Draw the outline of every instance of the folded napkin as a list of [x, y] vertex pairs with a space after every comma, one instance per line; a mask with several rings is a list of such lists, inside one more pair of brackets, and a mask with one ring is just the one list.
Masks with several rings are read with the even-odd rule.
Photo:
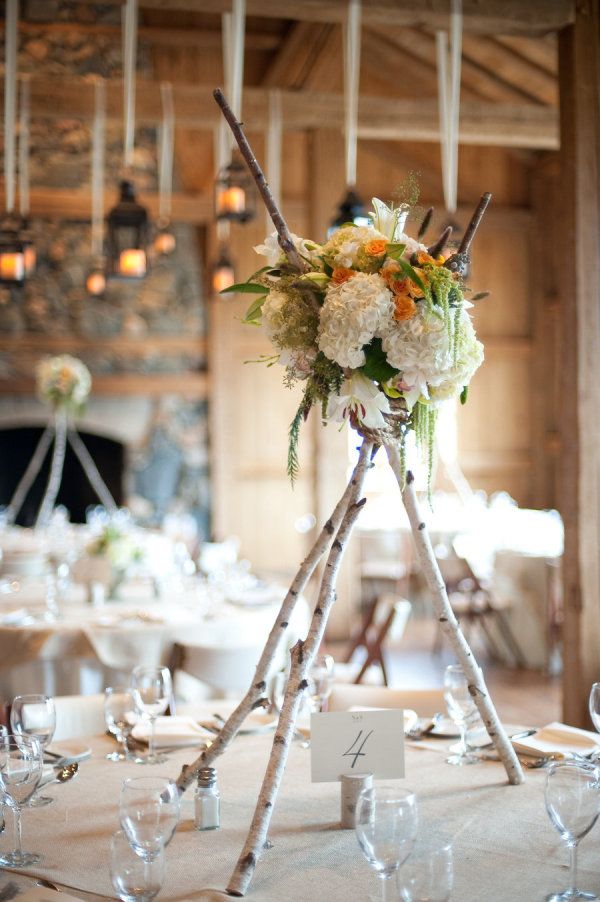
[[0, 615], [0, 624], [7, 626], [15, 625], [19, 625], [29, 620], [30, 616], [25, 608], [18, 608], [20, 609], [13, 610]]
[[576, 728], [559, 722], [553, 722], [536, 731], [532, 736], [513, 741], [516, 750], [525, 754], [540, 756], [550, 754], [558, 756], [566, 756], [570, 754], [589, 755], [600, 747], [600, 734]]
[[[165, 716], [156, 718], [156, 748], [171, 746], [199, 746], [211, 739], [214, 735], [202, 728], [192, 717], [176, 715], [178, 716]], [[132, 732], [133, 737], [137, 740], [147, 742], [150, 736], [150, 722], [144, 720], [137, 723]]]

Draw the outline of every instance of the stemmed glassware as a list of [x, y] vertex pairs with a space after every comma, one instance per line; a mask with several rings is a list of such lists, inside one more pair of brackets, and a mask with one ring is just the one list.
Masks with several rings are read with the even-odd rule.
[[460, 730], [460, 740], [456, 747], [456, 752], [452, 754], [446, 759], [447, 763], [454, 765], [464, 765], [477, 763], [478, 758], [469, 753], [466, 739], [467, 735], [467, 725], [471, 717], [475, 714], [477, 709], [468, 689], [468, 681], [461, 667], [457, 665], [451, 665], [446, 668], [444, 678], [444, 696], [450, 717]]
[[39, 862], [42, 858], [39, 854], [23, 851], [21, 833], [21, 808], [30, 799], [36, 788], [41, 776], [43, 764], [43, 752], [39, 741], [33, 736], [7, 734], [0, 742], [0, 789], [3, 794], [5, 804], [13, 811], [15, 823], [15, 849], [0, 858], [0, 865], [11, 867], [28, 867]]
[[174, 834], [179, 819], [180, 809], [180, 798], [175, 782], [166, 778], [154, 777], [127, 778], [123, 783], [121, 793], [119, 811], [121, 826], [131, 846], [137, 855], [149, 861], [159, 856]]
[[309, 685], [308, 691], [310, 699], [311, 710], [315, 712], [321, 712], [325, 710], [332, 690], [333, 680], [334, 660], [331, 655], [318, 655], [314, 660], [308, 672], [307, 677]]
[[138, 855], [130, 844], [126, 835], [123, 831], [118, 831], [111, 837], [111, 846], [110, 869], [113, 886], [119, 898], [125, 902], [149, 902], [157, 895], [161, 888], [164, 880], [165, 860], [164, 852], [162, 848], [152, 859], [144, 858]]
[[400, 866], [406, 861], [412, 850], [418, 827], [417, 802], [416, 797], [412, 792], [388, 785], [383, 785], [364, 790], [359, 797], [356, 810], [356, 833], [359, 845], [368, 862], [376, 872], [381, 881], [381, 897], [384, 902], [397, 898], [394, 877]]
[[589, 762], [578, 759], [558, 762], [551, 766], [547, 776], [545, 792], [546, 806], [551, 822], [560, 835], [562, 842], [570, 849], [570, 884], [567, 890], [546, 896], [547, 902], [570, 902], [570, 900], [598, 900], [596, 894], [582, 891], [577, 888], [577, 848], [580, 841], [593, 827], [600, 814], [600, 768]]
[[453, 886], [453, 860], [452, 845], [448, 843], [434, 843], [426, 842], [421, 844], [419, 840], [409, 859], [398, 873], [398, 879], [399, 899], [403, 902], [449, 902]]
[[133, 760], [134, 756], [130, 754], [127, 743], [129, 737], [138, 717], [134, 694], [132, 688], [125, 688], [107, 687], [105, 691], [104, 707], [105, 721], [109, 732], [113, 734], [122, 749], [105, 755], [107, 759], [112, 761]]
[[162, 763], [166, 758], [156, 754], [155, 741], [156, 718], [166, 712], [172, 695], [172, 685], [170, 672], [167, 667], [144, 665], [140, 665], [132, 671], [132, 689], [136, 706], [139, 712], [146, 715], [150, 721], [150, 730], [149, 747], [147, 756], [139, 761], [148, 764]]
[[[589, 713], [595, 728], [598, 733], [600, 733], [600, 682], [595, 682], [592, 686], [589, 698]], [[596, 761], [600, 760], [600, 748], [594, 753], [593, 757]], [[600, 736], [598, 741], [600, 746]]]
[[[52, 740], [56, 727], [56, 714], [54, 700], [48, 696], [36, 694], [15, 696], [12, 704], [10, 720], [13, 734], [27, 735], [37, 738], [43, 752]], [[35, 795], [29, 802], [29, 807], [38, 807], [49, 804], [54, 801], [51, 797]]]

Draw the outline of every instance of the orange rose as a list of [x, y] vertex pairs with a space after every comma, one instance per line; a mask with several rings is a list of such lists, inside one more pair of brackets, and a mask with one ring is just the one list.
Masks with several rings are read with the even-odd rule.
[[401, 272], [401, 268], [397, 262], [387, 259], [379, 273], [389, 287], [391, 287], [392, 283], [396, 280], [397, 275]]
[[420, 265], [427, 264], [425, 263], [435, 264], [436, 262], [432, 256], [425, 252], [419, 251], [417, 254], [417, 260]]
[[395, 309], [394, 318], [397, 321], [403, 321], [411, 319], [415, 314], [417, 309], [414, 299], [407, 294], [397, 294], [394, 298]]
[[373, 239], [365, 243], [364, 250], [367, 255], [377, 257], [382, 256], [385, 252], [388, 243], [386, 239]]
[[347, 281], [352, 278], [357, 274], [355, 270], [342, 267], [334, 269], [331, 278], [333, 282], [337, 284], [341, 284]]
[[[414, 298], [422, 298], [424, 294], [423, 290], [414, 282], [408, 278], [408, 293]], [[428, 280], [422, 270], [415, 269], [416, 274], [420, 277], [421, 281], [424, 285], [428, 285]]]

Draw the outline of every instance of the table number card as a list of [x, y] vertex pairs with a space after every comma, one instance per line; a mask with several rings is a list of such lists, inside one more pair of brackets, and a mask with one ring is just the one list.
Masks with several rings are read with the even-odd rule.
[[376, 779], [394, 779], [404, 777], [404, 718], [402, 709], [377, 710], [321, 713], [311, 715], [311, 782], [329, 782], [338, 781], [342, 775], [371, 773]]

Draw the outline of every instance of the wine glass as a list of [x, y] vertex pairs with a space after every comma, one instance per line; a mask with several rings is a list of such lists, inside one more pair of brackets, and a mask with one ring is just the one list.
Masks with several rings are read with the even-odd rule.
[[155, 740], [156, 717], [165, 713], [170, 702], [172, 691], [172, 685], [170, 672], [168, 667], [141, 665], [132, 670], [132, 688], [137, 709], [149, 718], [151, 728], [150, 733], [148, 755], [139, 760], [147, 764], [155, 764], [165, 762], [165, 756], [156, 755]]
[[398, 888], [402, 902], [448, 902], [453, 888], [453, 860], [452, 845], [448, 843], [422, 843], [418, 842], [406, 864], [398, 873]]
[[314, 660], [308, 671], [307, 678], [309, 685], [309, 693], [311, 710], [315, 712], [321, 712], [326, 710], [327, 702], [331, 694], [333, 680], [334, 660], [331, 655], [318, 655]]
[[[589, 698], [589, 712], [596, 731], [600, 733], [600, 682], [595, 682], [592, 686]], [[593, 757], [596, 761], [600, 759], [600, 748], [594, 752]]]
[[136, 853], [149, 861], [156, 857], [172, 838], [179, 820], [180, 808], [180, 796], [175, 782], [167, 778], [152, 777], [129, 778], [124, 780], [121, 791], [119, 811], [121, 826], [129, 842]]
[[374, 869], [381, 880], [381, 897], [384, 902], [394, 899], [395, 894], [394, 875], [411, 853], [416, 835], [418, 823], [416, 796], [412, 792], [390, 785], [382, 785], [364, 790], [359, 797], [356, 810], [356, 834], [360, 847], [368, 862]]
[[115, 751], [106, 755], [107, 759], [113, 761], [134, 760], [134, 756], [130, 754], [127, 743], [128, 739], [137, 720], [136, 705], [134, 694], [132, 688], [121, 688], [109, 687], [105, 689], [104, 710], [105, 720], [108, 731], [114, 735], [117, 741], [121, 746], [121, 750]]
[[125, 902], [150, 902], [159, 892], [164, 881], [165, 865], [165, 857], [162, 847], [152, 859], [140, 857], [131, 846], [126, 835], [123, 831], [118, 831], [113, 834], [111, 841], [110, 869], [113, 886], [119, 898]]
[[545, 792], [546, 806], [551, 822], [560, 835], [562, 842], [570, 849], [570, 885], [566, 891], [552, 894], [546, 897], [547, 902], [566, 902], [566, 900], [597, 900], [596, 894], [584, 892], [576, 888], [577, 880], [577, 847], [579, 842], [593, 827], [600, 814], [600, 768], [589, 762], [578, 759], [558, 762], [551, 766], [547, 776]]
[[449, 715], [460, 730], [460, 740], [456, 748], [456, 752], [452, 754], [446, 759], [447, 763], [454, 765], [464, 765], [476, 763], [478, 759], [474, 755], [469, 754], [466, 740], [467, 734], [467, 725], [470, 719], [476, 711], [476, 706], [469, 691], [467, 679], [461, 667], [457, 665], [451, 665], [446, 668], [444, 678], [444, 696]]
[[[51, 742], [56, 728], [56, 714], [54, 700], [48, 696], [35, 694], [17, 696], [13, 700], [10, 719], [13, 734], [19, 734], [33, 736], [38, 739], [43, 752]], [[29, 807], [39, 807], [54, 802], [51, 797], [35, 795], [29, 802]]]
[[8, 734], [0, 744], [0, 788], [4, 797], [4, 802], [13, 812], [15, 824], [15, 849], [0, 858], [0, 865], [11, 867], [28, 867], [38, 863], [41, 859], [40, 854], [23, 851], [21, 833], [21, 809], [34, 793], [41, 776], [43, 764], [43, 750], [37, 738], [21, 734], [13, 735]]

